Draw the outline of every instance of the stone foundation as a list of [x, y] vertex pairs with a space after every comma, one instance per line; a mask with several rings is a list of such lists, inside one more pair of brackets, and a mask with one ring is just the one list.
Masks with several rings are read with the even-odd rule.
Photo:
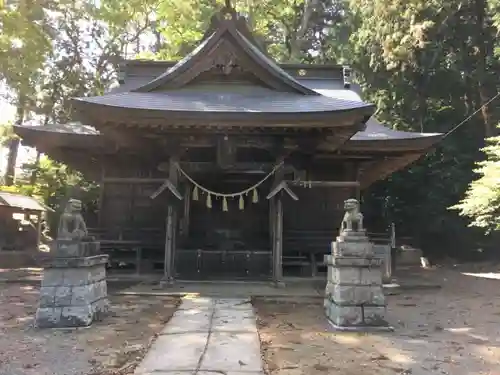
[[44, 268], [43, 276], [40, 293], [39, 307], [36, 312], [35, 323], [36, 327], [45, 328], [82, 327], [91, 325], [93, 321], [101, 319], [108, 310], [109, 303], [107, 297], [106, 271], [105, 267], [108, 260], [108, 255], [92, 255], [99, 252], [99, 242], [84, 242], [78, 243], [67, 241], [61, 241], [56, 244], [55, 256], [48, 260]]
[[332, 245], [332, 255], [325, 256], [325, 261], [328, 266], [328, 276], [324, 302], [325, 311], [328, 318], [336, 328], [348, 330], [383, 329], [390, 329], [385, 319], [386, 305], [382, 285], [382, 259], [374, 256], [373, 245], [366, 236], [364, 231], [347, 231], [342, 233]]

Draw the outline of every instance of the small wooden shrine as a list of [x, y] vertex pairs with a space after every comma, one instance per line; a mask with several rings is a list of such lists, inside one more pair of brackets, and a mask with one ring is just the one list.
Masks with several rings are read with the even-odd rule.
[[25, 124], [15, 128], [25, 143], [79, 170], [100, 183], [99, 233], [103, 248], [110, 252], [129, 249], [129, 255], [144, 267], [163, 267], [167, 279], [236, 279], [241, 278], [282, 280], [283, 261], [311, 264], [313, 274], [317, 263], [327, 253], [340, 225], [344, 199], [359, 196], [361, 190], [416, 160], [441, 139], [441, 135], [403, 132], [388, 129], [372, 117], [375, 107], [361, 99], [357, 87], [350, 82], [350, 70], [345, 66], [276, 64], [256, 42], [244, 18], [228, 6], [213, 16], [210, 27], [196, 49], [179, 62], [133, 60], [124, 62], [120, 77], [120, 86], [101, 96], [74, 98], [75, 123], [38, 127]]

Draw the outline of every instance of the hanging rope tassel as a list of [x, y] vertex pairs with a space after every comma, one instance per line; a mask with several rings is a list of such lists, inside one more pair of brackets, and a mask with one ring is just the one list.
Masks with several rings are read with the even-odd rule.
[[254, 189], [253, 192], [252, 201], [253, 203], [257, 203], [259, 200], [257, 189]]
[[244, 206], [245, 204], [244, 200], [243, 195], [240, 195], [239, 200], [239, 208], [240, 210], [244, 210]]
[[208, 193], [207, 196], [206, 202], [206, 206], [209, 208], [212, 208], [212, 203], [211, 194]]
[[193, 201], [197, 201], [199, 200], [199, 196], [198, 187], [195, 185], [193, 189], [192, 195], [192, 199]]
[[229, 211], [228, 210], [228, 204], [227, 199], [225, 196], [223, 199], [222, 210], [225, 212]]

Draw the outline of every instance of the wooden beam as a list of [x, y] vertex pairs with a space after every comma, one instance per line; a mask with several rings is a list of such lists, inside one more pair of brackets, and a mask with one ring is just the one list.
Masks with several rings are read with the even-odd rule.
[[[231, 171], [242, 173], [254, 173], [256, 172], [267, 173], [273, 169], [277, 165], [274, 163], [267, 163], [249, 162], [247, 163], [243, 162], [234, 163], [231, 167]], [[217, 163], [209, 162], [181, 162], [180, 164], [183, 169], [190, 172], [203, 172], [220, 171], [221, 167]]]
[[101, 134], [105, 137], [115, 142], [116, 148], [117, 149], [124, 147], [133, 147], [137, 142], [137, 138], [132, 136], [128, 133], [123, 131], [124, 130], [119, 130], [115, 128], [107, 127], [101, 130]]
[[[184, 171], [192, 173], [197, 173], [222, 172], [220, 171], [247, 174], [253, 174], [258, 173], [267, 174], [275, 168], [277, 163], [261, 162], [263, 163], [255, 162], [238, 162], [232, 165], [230, 170], [224, 170], [215, 162], [196, 162], [182, 161], [178, 163]], [[167, 172], [169, 168], [169, 162], [163, 162], [158, 165], [158, 170]], [[290, 165], [280, 167], [287, 172], [295, 172], [294, 167]]]
[[217, 141], [216, 150], [217, 166], [223, 169], [228, 169], [233, 167], [236, 163], [237, 147], [234, 140], [226, 135], [218, 137]]
[[288, 184], [296, 186], [313, 187], [354, 187], [356, 188], [360, 186], [360, 182], [358, 181], [287, 181]]
[[134, 184], [142, 184], [159, 183], [163, 183], [165, 182], [165, 178], [144, 178], [136, 177], [138, 178], [132, 177], [128, 178], [114, 177], [107, 177], [102, 180], [103, 183], [113, 183]]
[[341, 152], [329, 153], [323, 153], [317, 152], [314, 157], [315, 160], [320, 160], [324, 161], [335, 160], [333, 161], [340, 160], [350, 160], [348, 159], [357, 160], [368, 160], [368, 161], [373, 159], [373, 155], [369, 154], [351, 154], [340, 151]]

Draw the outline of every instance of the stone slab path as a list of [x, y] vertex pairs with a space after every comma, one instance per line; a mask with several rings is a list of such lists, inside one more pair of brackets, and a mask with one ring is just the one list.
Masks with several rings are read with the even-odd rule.
[[249, 299], [225, 299], [205, 297], [199, 297], [193, 298], [185, 297], [179, 308], [150, 348], [143, 361], [135, 370], [135, 375], [263, 375], [260, 347], [260, 342], [257, 330], [254, 311]]

